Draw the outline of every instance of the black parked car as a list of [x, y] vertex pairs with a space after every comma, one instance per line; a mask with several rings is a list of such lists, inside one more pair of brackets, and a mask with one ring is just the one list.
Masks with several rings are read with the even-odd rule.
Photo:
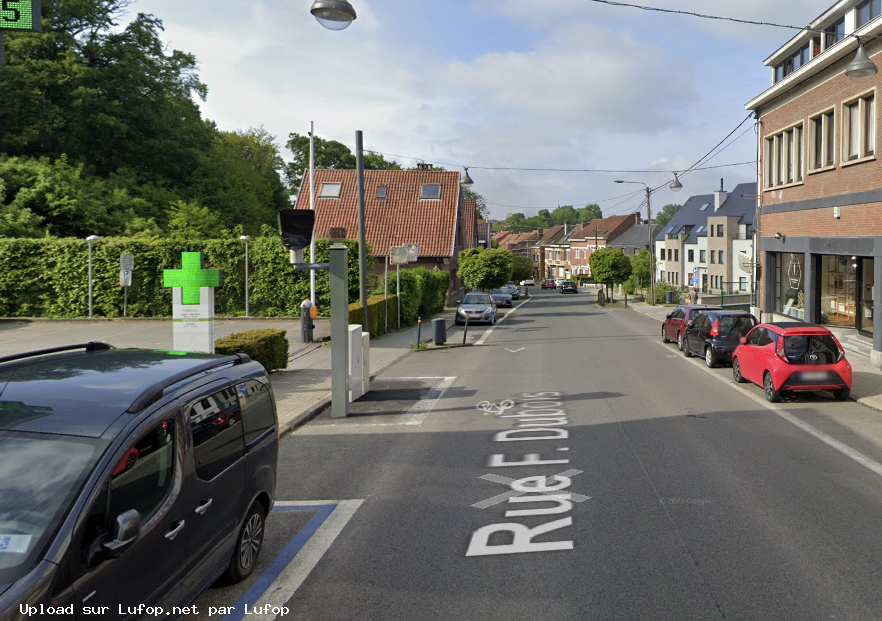
[[686, 358], [695, 355], [704, 357], [707, 367], [713, 367], [722, 362], [731, 365], [732, 355], [735, 349], [740, 343], [740, 339], [748, 333], [758, 322], [750, 313], [743, 311], [712, 310], [696, 314], [692, 321], [683, 334], [683, 351]]
[[578, 293], [578, 288], [577, 284], [573, 281], [569, 280], [564, 280], [560, 285], [560, 294], [567, 293]]
[[102, 618], [135, 619], [148, 616], [144, 606], [162, 606], [166, 611], [193, 601], [222, 574], [230, 581], [241, 581], [253, 572], [262, 546], [265, 520], [273, 506], [278, 452], [278, 423], [274, 399], [265, 368], [242, 354], [229, 356], [119, 348], [94, 342], [26, 353], [0, 358], [0, 598], [0, 619], [20, 619], [20, 606], [50, 606], [63, 613], [58, 618], [75, 618], [107, 606]]

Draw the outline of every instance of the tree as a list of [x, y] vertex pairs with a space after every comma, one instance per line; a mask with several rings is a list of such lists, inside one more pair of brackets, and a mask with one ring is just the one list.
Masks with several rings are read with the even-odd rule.
[[[356, 157], [346, 145], [338, 141], [332, 140], [326, 140], [316, 136], [314, 142], [315, 169], [343, 169], [352, 170], [356, 169]], [[309, 136], [291, 133], [286, 146], [293, 154], [293, 160], [286, 166], [285, 172], [291, 194], [297, 194], [300, 190], [304, 175], [309, 171]], [[379, 154], [367, 152], [364, 155], [364, 170], [402, 170], [401, 166], [393, 161], [387, 161]]]
[[541, 218], [544, 222], [546, 226], [541, 228], [549, 227], [553, 225], [552, 222], [551, 212], [547, 209], [540, 209], [536, 217]]
[[202, 239], [210, 239], [218, 236], [223, 227], [221, 220], [206, 207], [194, 202], [178, 201], [171, 205], [171, 217], [169, 221], [169, 233], [172, 238], [187, 241]]
[[[603, 248], [592, 253], [589, 259], [589, 263], [592, 275], [595, 281], [607, 286], [625, 282], [630, 276], [632, 272], [632, 267], [630, 259], [619, 249]], [[611, 301], [612, 296], [608, 296]]]
[[573, 207], [569, 205], [564, 206], [560, 206], [551, 212], [552, 225], [562, 225], [566, 223], [573, 224], [580, 222], [578, 211]]
[[509, 282], [512, 277], [512, 265], [513, 255], [510, 251], [502, 249], [480, 249], [476, 254], [465, 250], [460, 256], [458, 275], [468, 287], [475, 287], [483, 289], [489, 289], [501, 286]]
[[632, 274], [636, 279], [638, 285], [642, 287], [650, 282], [651, 272], [651, 254], [647, 249], [643, 248], [635, 255], [630, 258], [632, 269]]
[[530, 257], [521, 255], [513, 255], [512, 262], [512, 274], [511, 279], [517, 282], [533, 277], [533, 263]]
[[598, 204], [589, 204], [578, 211], [578, 222], [589, 222], [594, 219], [602, 219], [603, 217], [601, 209]]
[[474, 191], [470, 188], [463, 188], [463, 195], [465, 199], [474, 199], [476, 202], [476, 208], [479, 219], [488, 220], [490, 214], [488, 205], [485, 197], [479, 193]]
[[658, 226], [666, 226], [683, 205], [669, 204], [664, 206], [660, 212], [656, 216], [655, 221]]

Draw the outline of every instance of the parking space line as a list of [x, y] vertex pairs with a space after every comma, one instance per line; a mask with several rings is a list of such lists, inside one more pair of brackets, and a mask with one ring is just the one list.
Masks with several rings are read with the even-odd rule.
[[[272, 606], [281, 606], [290, 600], [364, 501], [363, 499], [333, 501], [276, 501], [273, 511], [315, 511], [316, 515], [292, 539], [234, 605], [235, 612], [224, 616], [221, 621], [242, 621], [245, 617], [245, 605], [251, 610], [270, 588], [274, 587], [271, 593], [272, 601], [263, 602]], [[277, 616], [273, 614], [247, 614], [250, 621], [273, 621]]]

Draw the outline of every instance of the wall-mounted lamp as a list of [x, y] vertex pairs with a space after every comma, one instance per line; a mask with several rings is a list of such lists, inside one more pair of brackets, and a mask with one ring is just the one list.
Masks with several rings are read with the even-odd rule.
[[786, 240], [786, 235], [783, 234], [779, 232], [776, 232], [774, 236], [776, 240], [777, 239], [782, 240]]

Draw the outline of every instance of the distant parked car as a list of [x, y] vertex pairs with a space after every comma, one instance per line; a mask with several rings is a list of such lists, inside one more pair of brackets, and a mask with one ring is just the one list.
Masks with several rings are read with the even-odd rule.
[[745, 311], [728, 311], [720, 310], [702, 312], [695, 315], [691, 324], [686, 328], [682, 341], [683, 345], [682, 349], [686, 358], [694, 355], [704, 357], [707, 367], [712, 368], [719, 363], [729, 364], [732, 360], [732, 355], [741, 340], [758, 322], [751, 314]]
[[497, 307], [512, 307], [512, 298], [510, 294], [507, 290], [499, 289], [491, 289], [489, 293]]
[[680, 305], [667, 315], [662, 327], [662, 339], [665, 344], [671, 341], [676, 341], [680, 350], [682, 351], [682, 335], [688, 324], [696, 313], [704, 311], [715, 310], [723, 310], [718, 306], [694, 305]]
[[529, 279], [521, 280], [519, 285], [524, 286], [535, 286], [535, 281], [531, 278], [527, 278]]
[[766, 399], [771, 402], [779, 401], [783, 392], [829, 390], [838, 401], [849, 398], [852, 381], [852, 369], [845, 357], [845, 352], [838, 340], [829, 330], [821, 326], [796, 322], [760, 323], [743, 338], [733, 354], [733, 377], [736, 382], [752, 382], [763, 387]]
[[502, 289], [508, 292], [511, 296], [512, 300], [519, 300], [519, 290], [518, 286], [514, 285], [505, 285]]
[[556, 288], [559, 288], [562, 284], [564, 282], [568, 279], [564, 278], [555, 278], [554, 280]]
[[558, 286], [557, 285], [554, 279], [546, 279], [542, 281], [541, 285], [541, 289], [554, 289]]
[[561, 283], [560, 288], [560, 294], [567, 293], [578, 293], [578, 288], [577, 284], [573, 281], [569, 280], [566, 280]]
[[485, 293], [468, 293], [461, 302], [455, 316], [455, 323], [460, 326], [468, 320], [469, 323], [484, 322], [491, 324], [495, 324], [496, 320], [496, 307], [490, 295]]

